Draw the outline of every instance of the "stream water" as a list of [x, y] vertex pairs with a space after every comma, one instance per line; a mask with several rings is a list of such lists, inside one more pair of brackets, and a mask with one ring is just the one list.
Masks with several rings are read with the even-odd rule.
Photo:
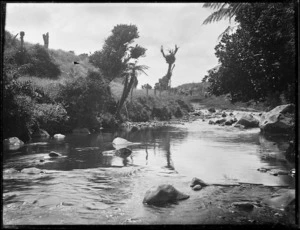
[[[288, 185], [294, 188], [294, 179], [287, 175], [274, 176], [268, 173], [259, 172], [257, 168], [266, 167], [283, 170], [289, 170], [295, 167], [293, 163], [286, 161], [283, 153], [287, 143], [282, 137], [272, 141], [261, 135], [258, 128], [242, 130], [230, 126], [226, 127], [209, 125], [207, 121], [198, 120], [188, 123], [156, 128], [139, 130], [135, 132], [121, 131], [84, 135], [67, 135], [64, 140], [46, 139], [36, 139], [16, 150], [5, 150], [3, 157], [3, 224], [119, 224], [125, 224], [136, 223], [140, 224], [167, 223], [195, 223], [192, 204], [187, 202], [182, 202], [164, 207], [145, 206], [142, 202], [145, 192], [153, 186], [168, 182], [181, 191], [191, 195], [189, 184], [193, 177], [197, 177], [208, 183], [233, 183], [240, 182], [259, 183], [267, 185]], [[114, 149], [111, 142], [116, 136], [124, 138], [137, 144], [128, 146], [132, 151], [132, 156], [125, 159], [111, 154], [103, 154], [104, 151]], [[21, 173], [4, 173], [9, 169], [21, 170], [32, 167], [40, 169], [44, 172], [35, 174]], [[61, 153], [63, 157], [52, 159], [48, 157], [49, 151], [55, 151]], [[180, 216], [183, 209], [191, 219], [182, 222]]]

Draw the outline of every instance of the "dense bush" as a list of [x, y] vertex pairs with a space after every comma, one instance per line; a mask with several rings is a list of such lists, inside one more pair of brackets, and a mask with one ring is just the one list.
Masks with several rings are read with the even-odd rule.
[[79, 78], [70, 80], [66, 82], [66, 84], [61, 87], [58, 99], [63, 105], [66, 109], [69, 117], [70, 117], [69, 124], [73, 127], [78, 127], [80, 128], [85, 127], [91, 129], [99, 129], [101, 125], [101, 114], [106, 112], [107, 107], [111, 106], [112, 102], [111, 92], [105, 79], [97, 72], [90, 72], [86, 78]]
[[65, 126], [68, 120], [67, 112], [64, 107], [60, 104], [59, 103], [55, 104], [48, 104], [44, 103], [42, 104], [35, 104], [33, 108], [33, 115], [35, 122], [36, 120], [36, 126], [33, 128], [42, 128], [46, 130], [50, 135], [54, 135], [56, 133], [63, 133], [67, 131], [69, 131], [69, 127]]

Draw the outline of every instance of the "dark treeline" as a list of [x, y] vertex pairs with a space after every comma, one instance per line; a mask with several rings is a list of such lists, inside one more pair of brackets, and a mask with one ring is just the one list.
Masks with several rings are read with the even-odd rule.
[[[274, 3], [231, 3], [228, 8], [217, 11], [208, 18], [204, 23], [209, 23], [224, 17], [235, 17], [234, 20], [238, 24], [235, 32], [231, 34], [228, 33], [229, 29], [224, 32], [221, 41], [215, 48], [217, 57], [221, 65], [218, 71], [212, 71], [203, 79], [211, 84], [209, 88], [210, 93], [217, 95], [227, 94], [230, 93], [233, 101], [247, 101], [251, 100], [258, 101], [273, 100], [277, 104], [295, 101], [295, 81], [296, 77], [295, 64], [296, 53], [295, 42], [295, 29], [296, 19], [295, 10], [296, 4], [292, 1], [288, 2]], [[207, 7], [211, 7], [215, 5], [211, 5], [207, 5]]]

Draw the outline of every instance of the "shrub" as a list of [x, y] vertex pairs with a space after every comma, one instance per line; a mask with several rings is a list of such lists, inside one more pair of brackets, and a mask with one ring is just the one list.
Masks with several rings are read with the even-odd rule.
[[67, 126], [66, 125], [68, 118], [67, 113], [64, 107], [60, 104], [48, 104], [42, 103], [44, 104], [35, 104], [34, 108], [33, 109], [33, 116], [35, 121], [37, 121], [37, 128], [42, 128], [46, 130], [50, 135], [54, 135], [56, 133], [63, 133], [67, 131], [69, 131]]
[[66, 82], [66, 84], [61, 87], [58, 99], [65, 107], [70, 118], [69, 120], [72, 127], [85, 127], [91, 129], [99, 129], [101, 125], [101, 119], [98, 117], [103, 113], [105, 113], [107, 107], [106, 103], [108, 102], [108, 106], [110, 106], [112, 101], [110, 90], [107, 83], [100, 73], [96, 72], [90, 72], [86, 78], [79, 78], [70, 80]]

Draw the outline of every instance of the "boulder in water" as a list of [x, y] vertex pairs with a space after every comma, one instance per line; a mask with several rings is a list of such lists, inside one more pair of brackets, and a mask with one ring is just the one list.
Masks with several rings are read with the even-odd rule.
[[206, 183], [202, 180], [198, 178], [194, 177], [192, 180], [192, 183], [191, 181], [190, 187], [195, 187], [193, 186], [200, 185], [202, 187], [204, 187], [210, 185]]
[[259, 127], [259, 122], [253, 115], [249, 114], [244, 114], [237, 122], [237, 124], [245, 126], [243, 127], [245, 128], [252, 128]]
[[198, 191], [202, 189], [202, 186], [198, 184], [193, 187], [191, 188], [195, 191]]
[[64, 139], [65, 137], [65, 135], [59, 134], [55, 134], [53, 137], [56, 139]]
[[216, 112], [215, 108], [209, 108], [208, 111], [212, 113], [215, 113]]
[[132, 152], [133, 151], [127, 148], [122, 148], [117, 150], [116, 150], [115, 154], [118, 156], [125, 158], [131, 155]]
[[21, 173], [30, 174], [38, 174], [43, 173], [43, 171], [37, 168], [31, 167], [33, 168], [25, 168], [21, 170]]
[[17, 146], [21, 146], [24, 145], [24, 142], [19, 139], [20, 138], [15, 137], [11, 137], [4, 140], [4, 142], [5, 145]]
[[50, 157], [58, 157], [63, 156], [61, 154], [54, 151], [51, 151], [49, 154]]
[[190, 196], [180, 192], [171, 185], [169, 184], [164, 184], [162, 185], [157, 186], [159, 187], [154, 187], [147, 191], [144, 198], [143, 203], [148, 203], [146, 204], [161, 206], [159, 205], [164, 205], [168, 203], [174, 203], [178, 201], [179, 200], [188, 199]]
[[262, 132], [271, 133], [289, 133], [293, 131], [295, 127], [295, 105], [293, 104], [286, 104], [288, 105], [284, 105], [278, 106], [272, 110], [266, 113], [263, 113], [260, 121], [259, 126]]

